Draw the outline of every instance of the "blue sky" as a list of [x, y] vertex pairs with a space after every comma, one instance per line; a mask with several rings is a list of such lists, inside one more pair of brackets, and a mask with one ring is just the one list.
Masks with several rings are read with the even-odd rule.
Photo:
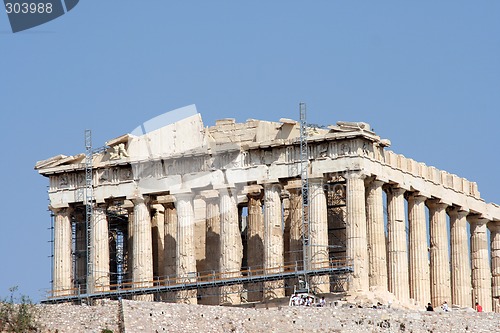
[[145, 121], [170, 110], [195, 103], [206, 125], [213, 125], [216, 119], [232, 117], [240, 121], [252, 118], [278, 121], [282, 117], [298, 119], [298, 102], [307, 102], [308, 122], [328, 125], [340, 120], [369, 122], [379, 135], [390, 140], [394, 151], [477, 182], [482, 196], [486, 201], [500, 203], [498, 166], [500, 162], [497, 133], [500, 122], [500, 1], [440, 1], [247, 1], [108, 1], [85, 0], [67, 14], [42, 26], [16, 34], [11, 33], [6, 13], [0, 12], [0, 58], [2, 65], [0, 80], [0, 122], [3, 144], [0, 167], [3, 178], [0, 197], [3, 207], [0, 219], [0, 295], [6, 295], [10, 286], [18, 285], [21, 292], [38, 301], [50, 287], [50, 239], [47, 189], [48, 181], [33, 170], [35, 162], [59, 154], [73, 155], [84, 151], [84, 129], [91, 128], [95, 146], [103, 145], [105, 141], [131, 131]]

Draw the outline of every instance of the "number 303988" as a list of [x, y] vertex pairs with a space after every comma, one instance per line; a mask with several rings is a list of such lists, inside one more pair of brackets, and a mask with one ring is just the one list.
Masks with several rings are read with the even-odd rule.
[[42, 14], [46, 13], [48, 14], [52, 13], [53, 8], [52, 7], [52, 3], [5, 3], [6, 10], [7, 14], [15, 13], [16, 14], [22, 13], [23, 14], [27, 14], [31, 13], [32, 14], [37, 13]]

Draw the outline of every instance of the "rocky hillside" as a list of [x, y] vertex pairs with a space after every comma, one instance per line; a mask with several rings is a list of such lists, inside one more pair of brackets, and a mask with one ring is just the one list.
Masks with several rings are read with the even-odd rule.
[[162, 303], [139, 302], [125, 300], [121, 305], [116, 301], [105, 301], [93, 306], [59, 305], [38, 305], [38, 326], [42, 328], [42, 332], [95, 332], [99, 333], [138, 332], [142, 333], [151, 332], [321, 332], [491, 332], [500, 332], [500, 314], [488, 313], [477, 313], [470, 309], [454, 309], [450, 312], [430, 312], [389, 308], [360, 308], [347, 304], [335, 306], [334, 302], [328, 302], [326, 307], [296, 307], [280, 306], [276, 307], [240, 308]]

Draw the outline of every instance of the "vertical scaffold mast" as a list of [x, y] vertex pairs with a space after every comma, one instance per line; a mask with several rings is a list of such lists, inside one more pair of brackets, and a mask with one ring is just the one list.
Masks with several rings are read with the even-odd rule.
[[92, 223], [93, 209], [93, 178], [92, 167], [93, 161], [92, 138], [91, 130], [87, 129], [85, 132], [85, 147], [86, 151], [85, 166], [85, 206], [86, 212], [85, 216], [86, 244], [86, 268], [87, 294], [89, 291], [90, 283], [93, 269], [91, 251], [92, 251], [91, 236]]
[[306, 108], [305, 103], [299, 103], [300, 113], [300, 152], [301, 174], [302, 211], [301, 232], [302, 233], [303, 249], [303, 267], [306, 274], [309, 269], [310, 234], [309, 225], [309, 196], [308, 173], [308, 164], [309, 160], [308, 156], [307, 133]]

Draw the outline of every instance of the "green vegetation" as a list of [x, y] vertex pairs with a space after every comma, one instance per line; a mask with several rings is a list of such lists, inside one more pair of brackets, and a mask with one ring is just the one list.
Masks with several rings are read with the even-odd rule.
[[10, 296], [0, 300], [0, 332], [36, 332], [37, 328], [35, 317], [35, 313], [36, 309], [29, 298], [29, 297], [22, 295], [20, 297], [16, 295], [18, 288], [17, 286], [9, 288]]

